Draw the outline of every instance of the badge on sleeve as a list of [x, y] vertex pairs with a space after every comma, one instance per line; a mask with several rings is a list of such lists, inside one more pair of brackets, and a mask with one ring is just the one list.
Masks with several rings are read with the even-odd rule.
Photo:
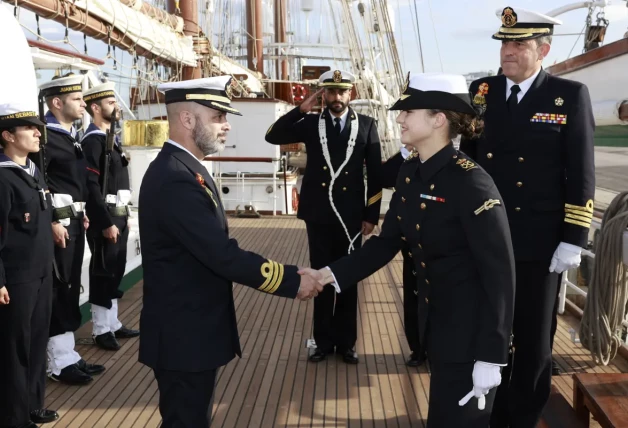
[[483, 203], [479, 208], [474, 211], [475, 215], [478, 215], [484, 211], [487, 211], [491, 209], [495, 206], [497, 205], [501, 205], [500, 201], [496, 199], [489, 199]]

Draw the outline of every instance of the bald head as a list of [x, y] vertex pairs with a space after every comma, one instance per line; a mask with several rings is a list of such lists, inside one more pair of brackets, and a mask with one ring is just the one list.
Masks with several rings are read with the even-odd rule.
[[198, 159], [202, 159], [206, 156], [223, 150], [227, 134], [231, 128], [226, 118], [226, 113], [206, 107], [200, 104], [193, 102], [177, 102], [166, 105], [169, 127], [170, 138], [190, 150]]

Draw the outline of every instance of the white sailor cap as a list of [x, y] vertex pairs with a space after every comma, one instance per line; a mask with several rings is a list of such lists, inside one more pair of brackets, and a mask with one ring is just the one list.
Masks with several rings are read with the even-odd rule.
[[355, 76], [348, 72], [340, 70], [331, 70], [322, 74], [319, 79], [319, 87], [330, 88], [351, 89], [355, 80]]
[[493, 39], [502, 40], [526, 40], [544, 36], [548, 36], [553, 34], [554, 25], [561, 25], [562, 21], [556, 19], [536, 12], [521, 8], [520, 7], [507, 7], [496, 10], [496, 15], [501, 19], [502, 25], [497, 33], [492, 36]]
[[75, 92], [82, 92], [83, 89], [82, 84], [84, 77], [83, 75], [71, 75], [64, 77], [54, 79], [39, 86], [40, 92], [40, 96], [43, 97], [62, 95]]
[[17, 126], [28, 126], [32, 125], [43, 126], [45, 123], [40, 120], [36, 111], [36, 104], [34, 104], [35, 100], [29, 103], [23, 102], [12, 102], [0, 104], [0, 129], [11, 128]]
[[402, 90], [402, 94], [399, 99], [389, 110], [406, 110], [425, 109], [448, 110], [467, 114], [476, 115], [476, 111], [471, 104], [466, 80], [463, 75], [443, 73], [420, 73], [411, 75], [409, 72], [406, 82]]
[[94, 102], [102, 99], [111, 97], [115, 97], [115, 91], [114, 93], [115, 83], [113, 82], [105, 82], [107, 83], [100, 84], [93, 87], [83, 93], [83, 99], [86, 103], [89, 102]]
[[179, 102], [195, 102], [210, 108], [238, 115], [242, 115], [239, 111], [231, 107], [232, 91], [232, 77], [228, 75], [174, 82], [170, 82], [158, 85], [157, 89], [161, 92], [165, 94], [165, 103], [168, 104]]

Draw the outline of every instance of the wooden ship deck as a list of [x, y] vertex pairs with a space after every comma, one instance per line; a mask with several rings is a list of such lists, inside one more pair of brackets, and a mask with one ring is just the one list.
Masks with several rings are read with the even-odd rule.
[[[360, 358], [359, 365], [347, 365], [338, 357], [316, 364], [307, 362], [306, 340], [311, 337], [313, 303], [273, 297], [239, 285], [235, 286], [235, 300], [243, 355], [220, 370], [216, 391], [212, 427], [424, 427], [427, 414], [430, 377], [426, 367], [410, 368], [403, 363], [410, 354], [403, 329], [402, 260], [400, 253], [394, 261], [364, 281], [360, 287], [358, 320], [359, 324], [357, 348]], [[104, 351], [91, 344], [91, 323], [87, 323], [77, 332], [78, 350], [87, 361], [106, 365], [107, 370], [86, 387], [69, 386], [49, 381], [46, 393], [46, 407], [58, 410], [61, 419], [45, 427], [159, 427], [161, 422], [158, 406], [158, 390], [152, 371], [137, 361], [139, 339], [123, 340], [120, 351]], [[302, 222], [293, 217], [266, 217], [261, 219], [230, 218], [230, 231], [243, 248], [257, 252], [280, 262], [301, 265], [309, 265], [306, 231]], [[572, 374], [583, 372], [628, 372], [628, 363], [618, 356], [609, 366], [595, 366], [586, 350], [571, 341], [569, 329], [577, 325], [577, 319], [567, 314], [560, 317], [553, 355], [565, 373], [552, 381], [571, 405], [572, 401]], [[140, 280], [120, 301], [120, 320], [129, 328], [138, 328], [142, 299], [142, 284]]]

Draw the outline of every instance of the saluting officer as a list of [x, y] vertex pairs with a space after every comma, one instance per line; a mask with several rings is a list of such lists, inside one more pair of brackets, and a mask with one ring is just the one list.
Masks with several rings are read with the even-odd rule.
[[[381, 149], [375, 121], [370, 117], [356, 113], [349, 106], [355, 77], [348, 72], [337, 70], [324, 73], [319, 78], [320, 90], [271, 125], [266, 135], [266, 141], [275, 145], [304, 142], [307, 153], [307, 165], [301, 189], [301, 195], [297, 217], [305, 221], [307, 229], [311, 267], [320, 268], [361, 246], [361, 234], [369, 235], [379, 220], [382, 191], [378, 176], [381, 165]], [[327, 354], [335, 352], [341, 355], [346, 363], [358, 364], [358, 356], [356, 352], [358, 288], [353, 286], [341, 295], [334, 292], [333, 288], [328, 287], [314, 300], [314, 313], [313, 332], [316, 348], [309, 358], [313, 363], [324, 360]], [[327, 107], [319, 114], [308, 114], [322, 93]], [[364, 184], [364, 166], [365, 162], [367, 174], [366, 199]]]
[[[47, 348], [49, 377], [54, 380], [70, 384], [80, 385], [88, 383], [93, 379], [91, 375], [103, 372], [105, 366], [86, 363], [75, 350], [74, 332], [80, 327], [81, 317], [79, 302], [81, 290], [81, 275], [85, 243], [85, 230], [89, 223], [84, 214], [86, 196], [86, 167], [80, 144], [76, 140], [76, 130], [72, 123], [81, 118], [84, 112], [85, 104], [82, 97], [82, 76], [72, 75], [52, 80], [40, 86], [40, 102], [45, 102], [49, 110], [45, 116], [47, 135], [47, 142], [45, 146], [45, 171], [42, 171], [52, 196], [53, 210], [52, 232], [55, 245], [54, 252], [53, 298], [50, 337]], [[37, 156], [31, 154], [31, 160], [37, 161]]]
[[471, 84], [470, 92], [476, 106], [482, 110], [486, 126], [485, 137], [475, 141], [462, 141], [461, 150], [473, 158], [492, 176], [504, 198], [512, 237], [516, 263], [517, 287], [513, 340], [515, 361], [505, 370], [504, 381], [498, 390], [491, 427], [535, 427], [549, 396], [551, 383], [551, 335], [553, 314], [561, 272], [579, 266], [582, 248], [586, 245], [592, 218], [595, 183], [593, 134], [594, 122], [588, 89], [584, 84], [548, 75], [542, 68], [542, 61], [549, 53], [553, 28], [561, 22], [541, 14], [516, 7], [506, 7], [501, 12], [502, 26], [493, 38], [501, 41], [501, 63], [503, 75], [479, 79]]
[[[414, 264], [410, 255], [411, 249], [405, 242], [401, 250], [403, 261], [402, 277], [403, 283], [404, 330], [411, 353], [409, 358], [405, 363], [411, 367], [417, 367], [423, 364], [426, 359], [425, 350], [420, 344], [418, 324], [418, 293], [416, 279], [414, 273]], [[394, 188], [399, 171], [404, 161], [411, 154], [406, 147], [402, 146], [399, 153], [393, 156], [383, 163], [381, 173], [382, 187], [387, 188]]]
[[[90, 226], [86, 234], [92, 256], [90, 262], [89, 300], [92, 306], [93, 337], [96, 344], [103, 349], [112, 350], [121, 349], [117, 338], [129, 338], [139, 336], [139, 331], [126, 328], [118, 319], [118, 299], [122, 294], [118, 288], [125, 273], [128, 235], [128, 204], [131, 197], [128, 162], [116, 135], [111, 135], [113, 146], [109, 152], [107, 146], [107, 132], [111, 130], [111, 124], [119, 119], [119, 111], [114, 92], [115, 83], [110, 82], [92, 87], [82, 95], [88, 112], [93, 119], [81, 141], [86, 161], [88, 194], [86, 209], [90, 219]], [[107, 188], [103, 189], [105, 178]], [[106, 162], [108, 166], [105, 173]]]
[[[500, 366], [506, 366], [514, 305], [514, 259], [505, 208], [500, 195], [490, 176], [476, 164], [454, 148], [452, 140], [459, 134], [472, 138], [481, 132], [482, 125], [477, 120], [468, 95], [465, 78], [461, 75], [439, 74], [419, 74], [412, 76], [400, 99], [390, 109], [402, 111], [397, 118], [402, 130], [402, 143], [412, 146], [413, 150], [400, 169], [393, 197], [379, 236], [370, 238], [362, 249], [318, 271], [322, 283], [332, 283], [343, 292], [352, 284], [378, 270], [394, 257], [405, 242], [409, 246], [418, 288], [420, 341], [427, 351], [431, 374], [427, 427], [444, 427], [487, 428], [495, 390], [500, 381]], [[474, 396], [478, 398], [478, 405], [466, 403]], [[316, 275], [307, 268], [303, 272]]]
[[[36, 423], [52, 422], [58, 418], [58, 413], [44, 408], [46, 373], [46, 347], [51, 314], [53, 245], [50, 225], [52, 218], [52, 209], [43, 176], [33, 162], [27, 158], [28, 154], [38, 152], [41, 133], [37, 127], [43, 125], [34, 109], [36, 102], [34, 97], [30, 103], [10, 102], [0, 106], [0, 170], [0, 426], [16, 426], [34, 428]], [[36, 82], [33, 74], [33, 89]]]
[[306, 299], [316, 295], [322, 288], [313, 278], [298, 275], [296, 266], [286, 266], [239, 248], [237, 242], [229, 237], [227, 219], [216, 185], [201, 161], [204, 157], [223, 149], [230, 126], [226, 118], [227, 113], [240, 114], [231, 104], [231, 76], [214, 77], [162, 84], [158, 88], [165, 96], [170, 138], [147, 170], [142, 182], [139, 198], [139, 220], [143, 254], [144, 286], [139, 361], [153, 369], [157, 380], [160, 394], [159, 406], [165, 428], [207, 428], [217, 368], [241, 355], [233, 296], [233, 281], [278, 296]]

